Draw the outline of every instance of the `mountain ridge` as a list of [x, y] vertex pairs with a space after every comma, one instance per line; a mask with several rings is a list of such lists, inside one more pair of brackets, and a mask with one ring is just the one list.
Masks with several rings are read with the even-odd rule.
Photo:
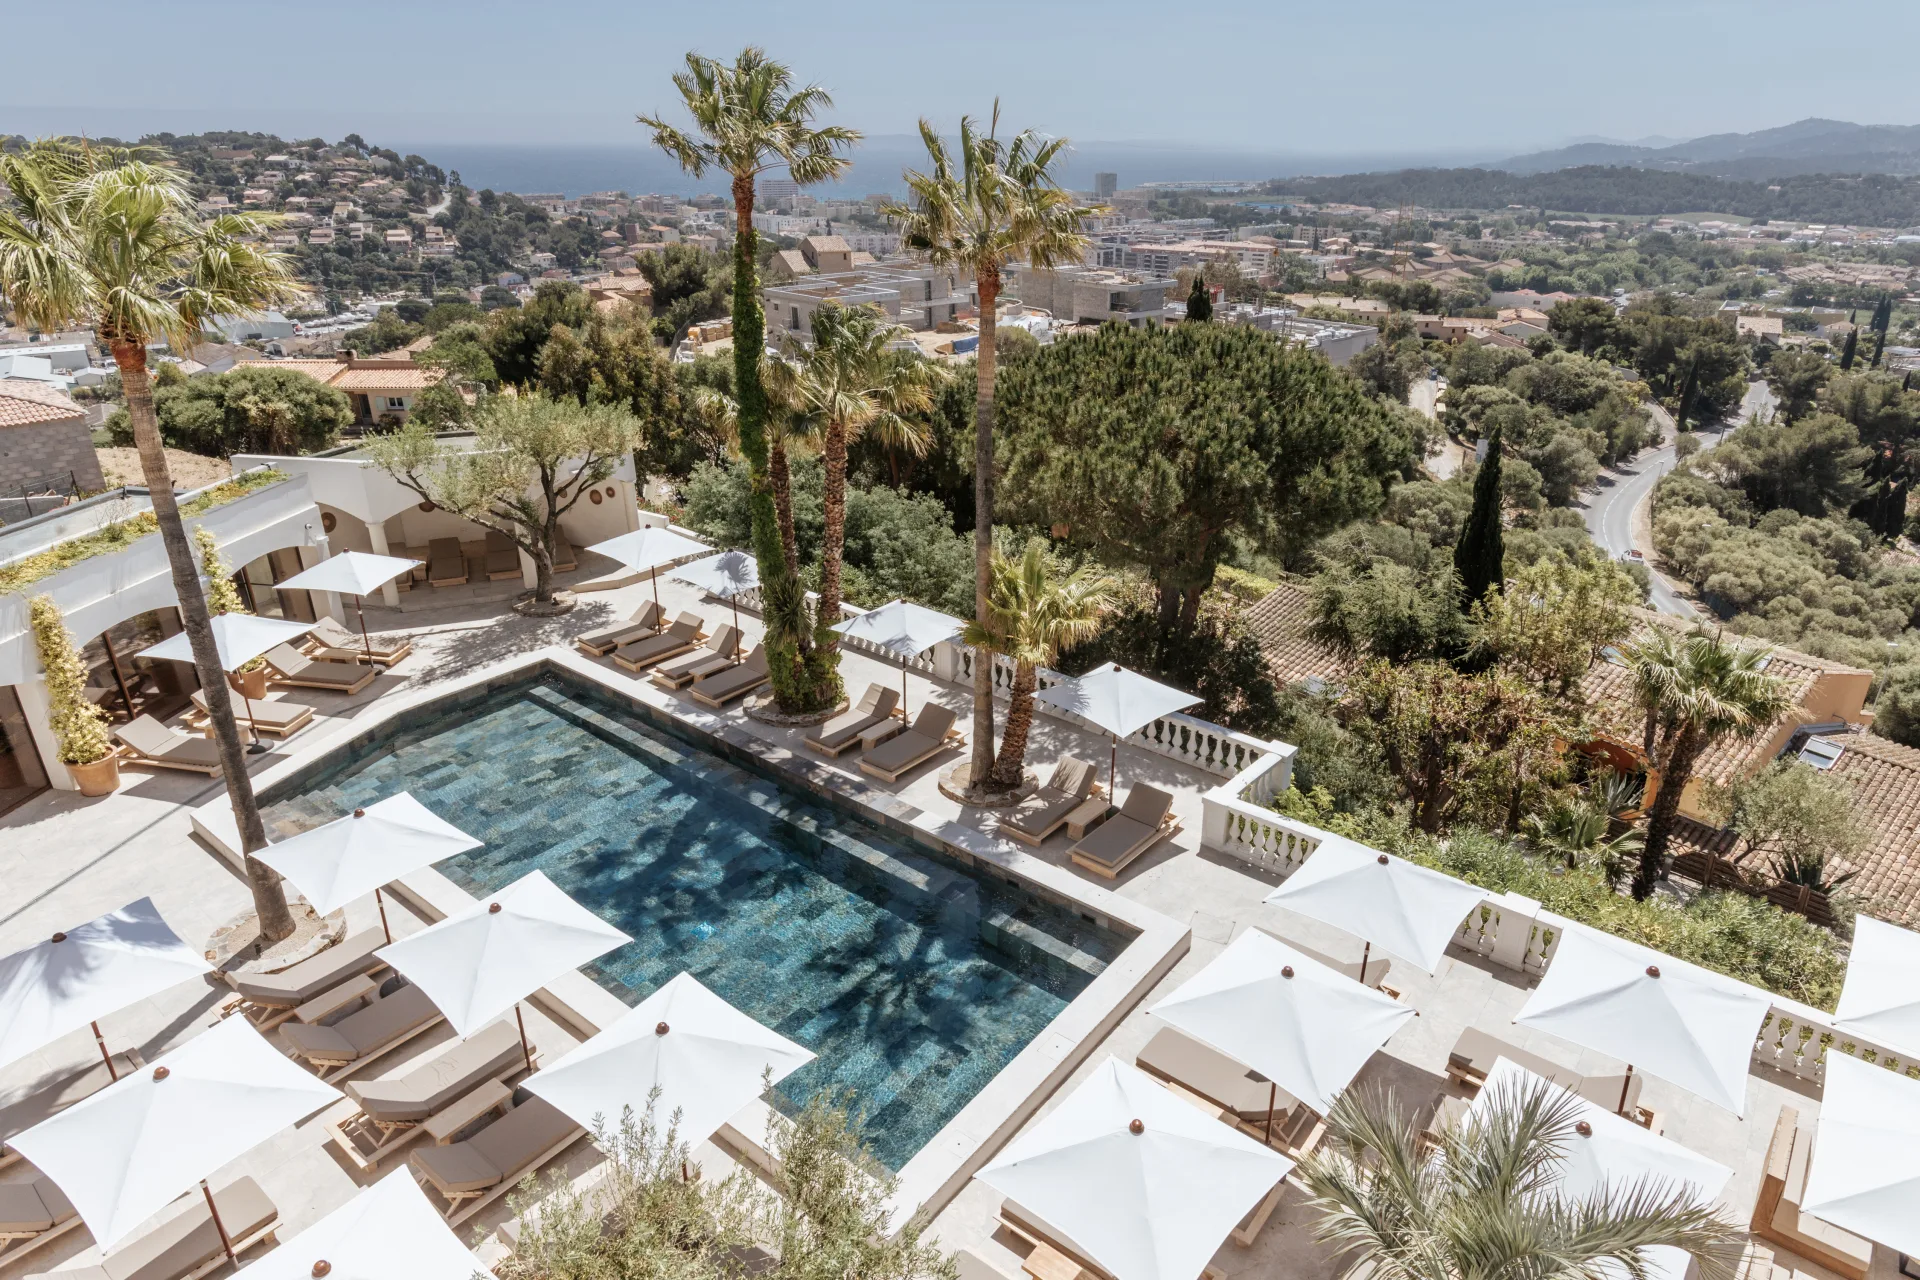
[[1905, 175], [1920, 173], [1920, 125], [1865, 125], [1810, 116], [1786, 125], [1745, 133], [1722, 133], [1702, 136], [1666, 147], [1588, 141], [1550, 150], [1523, 154], [1480, 167], [1528, 176], [1595, 164], [1691, 173], [1753, 181], [1816, 173], [1878, 173]]

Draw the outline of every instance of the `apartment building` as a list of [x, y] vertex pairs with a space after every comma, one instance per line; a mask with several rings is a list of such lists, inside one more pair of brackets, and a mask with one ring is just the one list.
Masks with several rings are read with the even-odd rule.
[[1137, 327], [1161, 319], [1168, 294], [1178, 286], [1171, 276], [1086, 266], [1066, 266], [1049, 269], [1020, 265], [1008, 271], [1006, 296], [1050, 314], [1054, 319], [1071, 323], [1104, 323], [1113, 319]]
[[[810, 342], [813, 312], [828, 301], [845, 306], [873, 305], [881, 308], [893, 321], [913, 330], [931, 330], [977, 308], [977, 295], [970, 280], [961, 279], [949, 269], [919, 263], [901, 262], [858, 267], [848, 271], [798, 276], [784, 283], [770, 283], [762, 289], [770, 344], [786, 338]], [[826, 242], [838, 241], [840, 237], [825, 237]]]

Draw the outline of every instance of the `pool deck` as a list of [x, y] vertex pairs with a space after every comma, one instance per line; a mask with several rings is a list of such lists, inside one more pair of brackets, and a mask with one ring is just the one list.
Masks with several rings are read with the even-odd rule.
[[[45, 794], [0, 819], [0, 955], [145, 895], [193, 943], [250, 905], [244, 881], [191, 832], [191, 811], [223, 797], [221, 785], [193, 774], [127, 769], [117, 795], [90, 801], [66, 791]], [[1130, 1062], [1156, 1027], [1144, 1010], [1212, 959], [1242, 930], [1255, 925], [1335, 956], [1358, 959], [1360, 944], [1337, 931], [1263, 903], [1274, 879], [1226, 856], [1199, 851], [1201, 793], [1219, 781], [1165, 757], [1123, 745], [1120, 787], [1143, 780], [1171, 791], [1184, 828], [1110, 884], [1070, 866], [1063, 836], [1027, 853], [1053, 877], [1070, 877], [1095, 894], [1115, 894], [1115, 919], [1171, 922], [1186, 945], [1166, 948], [1170, 966], [1147, 976], [1092, 1051], [1064, 1070], [1041, 1115], [1110, 1053]], [[482, 600], [422, 609], [418, 591], [404, 614], [369, 608], [371, 627], [412, 633], [417, 653], [354, 698], [301, 689], [282, 696], [316, 706], [317, 724], [251, 765], [257, 778], [298, 764], [294, 759], [352, 736], [395, 705], [422, 700], [541, 652], [566, 666], [593, 663], [571, 647], [571, 636], [631, 613], [652, 591], [642, 584], [583, 596], [577, 611], [560, 619], [524, 620]], [[1509, 1023], [1528, 995], [1531, 980], [1455, 949], [1432, 977], [1396, 966], [1396, 980], [1418, 1013], [1367, 1066], [1359, 1080], [1392, 1086], [1404, 1100], [1433, 1107], [1445, 1091], [1445, 1055], [1461, 1030], [1473, 1025], [1579, 1071], [1617, 1071], [1623, 1065]], [[1667, 1136], [1735, 1170], [1722, 1199], [1730, 1217], [1743, 1223], [1751, 1212], [1773, 1123], [1782, 1104], [1817, 1113], [1817, 1086], [1755, 1068], [1743, 1119], [1650, 1078], [1642, 1101], [1661, 1115]], [[317, 1117], [255, 1149], [213, 1181], [252, 1173], [280, 1206], [284, 1239], [346, 1200], [361, 1182], [327, 1147]], [[0, 1071], [0, 1135], [29, 1127], [103, 1070], [84, 1031]], [[1311, 1239], [1311, 1216], [1298, 1190], [1290, 1187], [1253, 1248], [1223, 1244], [1213, 1264], [1228, 1276], [1281, 1274], [1296, 1280], [1331, 1278], [1343, 1262]], [[115, 1046], [134, 1043], [149, 1060], [194, 1035], [216, 1018], [219, 991], [191, 982], [114, 1016], [104, 1027]], [[996, 1228], [997, 1193], [969, 1181], [936, 1213], [934, 1237], [1017, 1278], [1022, 1250]], [[957, 824], [982, 835], [990, 823], [939, 795], [935, 775], [960, 755], [952, 751], [893, 788], [858, 773], [857, 757], [806, 759], [882, 790], [930, 824]], [[1107, 741], [1040, 717], [1028, 759], [1044, 765], [1066, 750], [1105, 757]], [[4, 1277], [93, 1262], [99, 1254], [78, 1230], [19, 1265], [0, 1262]], [[735, 711], [722, 716], [728, 732], [761, 742], [769, 758], [800, 754], [799, 731], [761, 726]], [[732, 619], [731, 610], [677, 583], [661, 581], [659, 598], [672, 611], [690, 607], [713, 624]], [[899, 687], [900, 667], [848, 652], [842, 670], [855, 696], [871, 680]], [[536, 1006], [528, 1024], [534, 1039], [557, 1055], [578, 1037], [578, 1028]], [[970, 694], [910, 673], [910, 705], [931, 697], [955, 708], [966, 728]], [[412, 911], [389, 907], [397, 934], [418, 929], [436, 912], [429, 902]], [[591, 1145], [577, 1144], [565, 1158], [571, 1172], [594, 1162]], [[378, 927], [368, 901], [349, 911], [353, 928]], [[1876, 1249], [1874, 1276], [1893, 1275], [1892, 1253]], [[721, 1169], [730, 1157], [708, 1144], [699, 1156]], [[1831, 1272], [1791, 1258], [1813, 1280], [1830, 1280]], [[503, 1204], [475, 1222], [495, 1226], [507, 1216]], [[759, 633], [755, 617], [739, 615], [749, 644]], [[410, 1048], [369, 1074], [384, 1074], [415, 1052]], [[607, 662], [599, 662], [613, 681], [634, 680]], [[446, 1037], [443, 1030], [414, 1044], [423, 1051]]]

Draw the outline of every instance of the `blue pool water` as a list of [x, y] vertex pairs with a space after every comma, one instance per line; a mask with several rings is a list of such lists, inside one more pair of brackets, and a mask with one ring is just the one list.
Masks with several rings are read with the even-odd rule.
[[576, 899], [636, 939], [587, 971], [631, 1006], [684, 969], [747, 1013], [820, 1055], [780, 1087], [787, 1100], [803, 1100], [820, 1089], [851, 1090], [875, 1155], [896, 1170], [1018, 1053], [1126, 945], [1122, 937], [1010, 886], [981, 880], [798, 788], [789, 789], [674, 737], [611, 698], [552, 677], [388, 729], [316, 774], [275, 791], [266, 813], [270, 838], [279, 839], [404, 789], [486, 845], [437, 866], [476, 896], [539, 868]]

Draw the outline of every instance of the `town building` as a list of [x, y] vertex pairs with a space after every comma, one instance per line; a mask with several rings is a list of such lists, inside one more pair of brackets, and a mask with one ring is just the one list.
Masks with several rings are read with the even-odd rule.
[[67, 480], [61, 491], [96, 491], [106, 487], [92, 441], [85, 411], [57, 387], [42, 380], [0, 376], [0, 498], [35, 487], [40, 481]]
[[1079, 266], [1036, 268], [1024, 264], [1008, 269], [1006, 295], [1064, 322], [1100, 324], [1115, 320], [1137, 327], [1163, 319], [1168, 293], [1177, 287], [1176, 279], [1147, 273]]
[[[843, 306], [875, 305], [897, 323], [914, 330], [928, 330], [953, 321], [978, 307], [971, 281], [963, 281], [951, 270], [926, 264], [902, 262], [855, 267], [843, 272], [805, 274], [782, 283], [769, 282], [763, 289], [768, 341], [775, 344], [784, 339], [810, 342], [813, 312], [828, 301]], [[838, 260], [841, 248], [823, 249], [820, 261]], [[845, 244], [836, 237], [825, 237], [826, 245]]]

